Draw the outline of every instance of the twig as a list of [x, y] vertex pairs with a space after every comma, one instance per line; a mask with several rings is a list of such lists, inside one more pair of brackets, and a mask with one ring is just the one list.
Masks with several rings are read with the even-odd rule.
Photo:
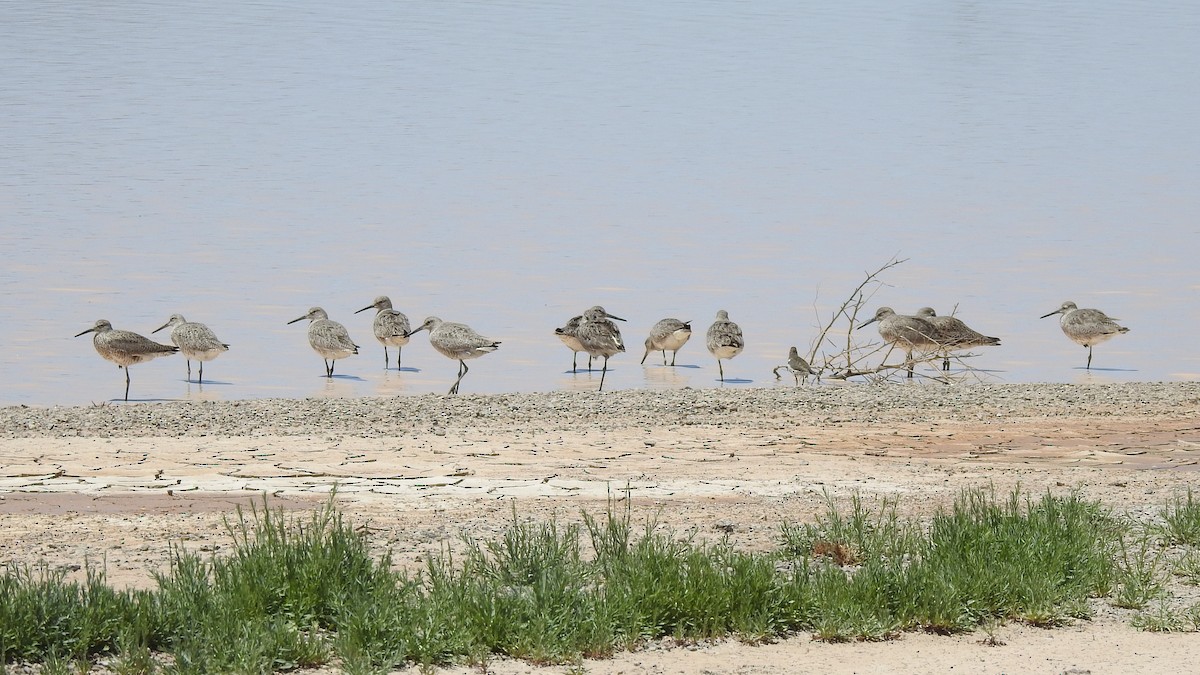
[[[870, 294], [865, 294], [864, 289], [869, 285], [877, 281], [882, 273], [908, 260], [894, 257], [881, 267], [872, 272], [867, 273], [865, 278], [851, 293], [838, 309], [833, 312], [821, 330], [810, 351], [808, 360], [810, 364], [816, 361], [818, 347], [825, 342], [840, 318], [846, 318], [849, 324], [846, 334], [846, 345], [841, 354], [849, 358], [855, 350], [852, 336], [858, 313], [865, 303], [874, 293], [874, 288]], [[847, 361], [847, 369], [851, 368], [853, 364]]]
[[[981, 380], [987, 375], [962, 361], [973, 354], [951, 354], [949, 349], [939, 348], [923, 352], [920, 357], [912, 356], [900, 365], [885, 363], [896, 345], [871, 341], [865, 344], [855, 344], [855, 331], [859, 323], [858, 316], [877, 291], [885, 284], [881, 278], [883, 273], [909, 260], [893, 257], [877, 269], [866, 273], [863, 279], [820, 327], [818, 335], [811, 343], [808, 361], [818, 381], [825, 374], [832, 379], [845, 380], [852, 377], [865, 377], [884, 380], [903, 371], [928, 380], [949, 384], [958, 379], [960, 374], [953, 375], [940, 369], [940, 363], [947, 358], [953, 359], [963, 367], [963, 373]], [[935, 363], [939, 365], [935, 376], [915, 371], [916, 365]], [[869, 366], [863, 364], [880, 352], [884, 352], [879, 365]], [[843, 345], [840, 324], [843, 319], [846, 323]], [[814, 311], [820, 323], [820, 314], [814, 298]], [[935, 336], [926, 336], [936, 343]]]

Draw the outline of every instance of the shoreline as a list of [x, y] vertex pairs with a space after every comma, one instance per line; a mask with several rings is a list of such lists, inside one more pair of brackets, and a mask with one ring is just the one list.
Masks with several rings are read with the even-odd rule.
[[309, 435], [328, 433], [419, 433], [438, 428], [518, 427], [528, 429], [608, 428], [639, 425], [822, 424], [834, 422], [959, 421], [1021, 417], [1036, 418], [1138, 416], [1178, 417], [1200, 412], [1200, 383], [1186, 382], [1098, 384], [980, 384], [949, 386], [902, 385], [734, 389], [622, 390], [611, 392], [568, 392], [403, 396], [399, 397], [272, 399], [151, 403], [60, 407], [13, 406], [0, 408], [0, 438], [91, 437]]

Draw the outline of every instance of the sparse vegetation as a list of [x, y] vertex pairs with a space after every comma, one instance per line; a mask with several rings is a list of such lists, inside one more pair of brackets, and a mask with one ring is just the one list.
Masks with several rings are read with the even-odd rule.
[[1200, 546], [1200, 502], [1194, 498], [1193, 492], [1189, 487], [1185, 497], [1176, 496], [1164, 509], [1161, 514], [1164, 524], [1162, 529], [1164, 538], [1168, 544], [1179, 544], [1188, 545], [1193, 547]]
[[1143, 609], [1152, 600], [1162, 598], [1166, 591], [1165, 586], [1167, 573], [1165, 556], [1166, 552], [1148, 532], [1140, 532], [1120, 540], [1116, 562], [1119, 580], [1118, 589], [1113, 603], [1119, 607], [1133, 609]]
[[[97, 662], [116, 673], [280, 672], [331, 664], [353, 674], [456, 663], [484, 664], [497, 653], [539, 664], [575, 664], [666, 637], [683, 643], [731, 636], [754, 644], [804, 630], [825, 641], [883, 640], [911, 630], [951, 633], [982, 630], [994, 644], [998, 627], [1011, 620], [1050, 627], [1089, 616], [1089, 601], [1107, 596], [1114, 605], [1140, 608], [1131, 623], [1149, 631], [1197, 630], [1200, 609], [1172, 605], [1165, 589], [1171, 560], [1188, 560], [1193, 554], [1166, 556], [1164, 541], [1192, 547], [1185, 535], [1161, 537], [1076, 496], [997, 495], [975, 490], [962, 492], [951, 509], [923, 523], [900, 518], [896, 500], [882, 500], [872, 507], [855, 497], [844, 512], [830, 498], [827, 512], [813, 523], [781, 526], [778, 552], [739, 552], [726, 542], [706, 543], [679, 538], [649, 521], [639, 530], [614, 502], [603, 516], [584, 515], [582, 526], [522, 521], [515, 512], [509, 529], [493, 541], [465, 540], [465, 552], [454, 556], [447, 547], [412, 575], [394, 570], [389, 556], [371, 557], [365, 537], [346, 523], [331, 501], [305, 521], [265, 507], [238, 514], [226, 523], [237, 544], [230, 555], [202, 557], [177, 547], [153, 590], [121, 591], [106, 586], [102, 569], [89, 566], [83, 582], [68, 581], [61, 570], [10, 566], [0, 575], [0, 652], [4, 663], [34, 662], [45, 672], [78, 672]], [[1167, 505], [1164, 532], [1187, 532], [1171, 518], [1191, 518], [1191, 494]]]
[[1187, 617], [1182, 613], [1175, 610], [1165, 598], [1160, 598], [1153, 609], [1137, 612], [1131, 621], [1132, 625], [1142, 630], [1154, 632], [1178, 632], [1195, 629], [1190, 627]]

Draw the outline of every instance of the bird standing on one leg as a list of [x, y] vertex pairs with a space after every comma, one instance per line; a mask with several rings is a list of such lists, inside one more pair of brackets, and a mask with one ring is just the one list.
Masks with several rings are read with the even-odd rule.
[[706, 336], [707, 348], [718, 361], [720, 381], [724, 382], [722, 359], [730, 359], [741, 353], [745, 346], [742, 331], [737, 324], [729, 320], [727, 310], [718, 310], [714, 323], [708, 328]]
[[[571, 317], [563, 327], [555, 329], [555, 334], [573, 353], [572, 373], [577, 373], [577, 353], [586, 351], [576, 335], [583, 320], [583, 315]], [[592, 358], [589, 354], [588, 370], [590, 371], [592, 367]]]
[[1118, 325], [1116, 318], [1107, 316], [1103, 311], [1096, 309], [1079, 309], [1073, 301], [1066, 301], [1056, 310], [1039, 318], [1047, 318], [1056, 314], [1061, 314], [1060, 325], [1064, 334], [1073, 341], [1088, 348], [1088, 356], [1085, 369], [1090, 370], [1093, 346], [1106, 341], [1117, 335], [1129, 332], [1129, 328]]
[[125, 369], [126, 386], [123, 401], [128, 401], [130, 383], [129, 366], [145, 362], [161, 356], [171, 355], [180, 349], [172, 345], [163, 345], [141, 335], [130, 331], [114, 329], [108, 320], [101, 319], [96, 321], [93, 327], [76, 334], [75, 338], [90, 333], [94, 333], [93, 340], [94, 348], [101, 357]]

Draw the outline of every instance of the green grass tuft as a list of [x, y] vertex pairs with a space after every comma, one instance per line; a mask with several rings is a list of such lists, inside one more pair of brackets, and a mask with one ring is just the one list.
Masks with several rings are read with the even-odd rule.
[[1185, 498], [1177, 496], [1161, 511], [1161, 517], [1164, 522], [1163, 531], [1163, 536], [1168, 545], [1179, 545], [1200, 546], [1200, 501], [1195, 499], [1192, 489], [1188, 488]]
[[[916, 524], [899, 521], [894, 500], [885, 500], [874, 515], [855, 497], [848, 518], [843, 518], [831, 503], [829, 513], [810, 526], [781, 528], [782, 551], [826, 571], [814, 577], [819, 599], [816, 622], [818, 638], [832, 640], [885, 638], [902, 629], [920, 629], [940, 633], [957, 633], [974, 629], [988, 621], [1015, 619], [1038, 625], [1057, 625], [1086, 613], [1086, 599], [1107, 592], [1115, 575], [1112, 552], [1119, 528], [1100, 508], [1074, 496], [1061, 498], [1047, 494], [1035, 502], [1014, 492], [1005, 503], [980, 490], [962, 492], [950, 512], [937, 515], [923, 534]], [[827, 554], [847, 549], [850, 554]]]

